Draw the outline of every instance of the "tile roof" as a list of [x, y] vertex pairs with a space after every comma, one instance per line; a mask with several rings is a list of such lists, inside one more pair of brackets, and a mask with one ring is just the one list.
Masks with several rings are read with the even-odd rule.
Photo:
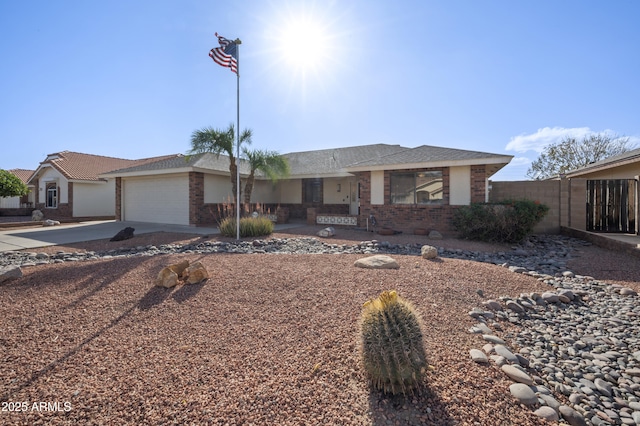
[[40, 163], [42, 165], [49, 164], [61, 173], [66, 179], [73, 180], [96, 181], [100, 180], [99, 175], [112, 170], [144, 164], [176, 156], [173, 155], [134, 160], [123, 159], [82, 153], [67, 151], [63, 151], [58, 153], [49, 154], [46, 160]]
[[27, 183], [29, 179], [35, 171], [34, 170], [18, 169], [12, 169], [7, 171], [18, 177], [22, 182], [26, 184]]

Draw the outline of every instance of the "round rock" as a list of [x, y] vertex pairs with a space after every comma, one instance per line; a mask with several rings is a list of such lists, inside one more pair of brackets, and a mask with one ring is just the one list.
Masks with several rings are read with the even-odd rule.
[[536, 396], [532, 389], [528, 386], [522, 383], [513, 383], [509, 388], [511, 394], [521, 403], [527, 405], [534, 405], [539, 402]]

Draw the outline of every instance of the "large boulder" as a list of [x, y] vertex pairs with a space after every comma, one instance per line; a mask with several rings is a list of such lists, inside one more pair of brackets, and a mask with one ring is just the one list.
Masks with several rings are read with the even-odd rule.
[[110, 239], [110, 241], [120, 241], [133, 238], [135, 229], [131, 227], [125, 227], [125, 228], [118, 232], [115, 236]]
[[441, 233], [435, 230], [433, 230], [429, 232], [428, 238], [431, 239], [435, 240], [439, 240], [443, 239], [443, 237]]
[[0, 284], [22, 277], [22, 271], [20, 267], [15, 265], [7, 266], [0, 267]]
[[389, 256], [385, 255], [376, 255], [365, 258], [359, 259], [355, 261], [354, 266], [362, 268], [373, 269], [399, 269], [400, 267], [398, 263], [394, 259]]
[[182, 276], [185, 280], [185, 284], [196, 284], [208, 279], [209, 277], [208, 271], [199, 261], [192, 264], [187, 268], [183, 272]]
[[42, 221], [44, 218], [44, 214], [39, 210], [34, 210], [32, 213], [32, 221]]
[[437, 257], [438, 253], [437, 248], [429, 245], [423, 245], [421, 248], [421, 256], [426, 259], [432, 259]]
[[178, 283], [179, 276], [169, 267], [164, 267], [159, 273], [156, 279], [156, 286], [168, 288], [175, 287]]
[[188, 260], [184, 260], [180, 262], [169, 266], [167, 267], [170, 269], [174, 272], [180, 277], [183, 273], [189, 266], [190, 265]]
[[335, 236], [335, 229], [332, 227], [328, 227], [318, 231], [317, 235], [320, 237], [327, 238]]

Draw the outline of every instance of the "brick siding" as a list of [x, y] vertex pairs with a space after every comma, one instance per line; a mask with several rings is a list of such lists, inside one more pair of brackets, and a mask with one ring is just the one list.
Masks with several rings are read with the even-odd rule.
[[[417, 228], [424, 228], [428, 230], [436, 230], [442, 232], [452, 232], [451, 220], [454, 212], [459, 206], [449, 206], [450, 188], [450, 181], [449, 168], [428, 169], [441, 171], [443, 180], [443, 197], [442, 204], [425, 205], [419, 204], [391, 204], [390, 177], [393, 171], [385, 171], [384, 178], [384, 205], [371, 205], [371, 172], [358, 172], [358, 181], [360, 185], [360, 212], [358, 222], [359, 227], [365, 227], [371, 214], [376, 218], [376, 227], [387, 227], [405, 232], [412, 232]], [[472, 169], [471, 178], [471, 183], [480, 186], [472, 189], [472, 198], [482, 197], [483, 202], [485, 190], [484, 175], [479, 179], [484, 170], [484, 166]], [[425, 171], [423, 169], [405, 171]]]

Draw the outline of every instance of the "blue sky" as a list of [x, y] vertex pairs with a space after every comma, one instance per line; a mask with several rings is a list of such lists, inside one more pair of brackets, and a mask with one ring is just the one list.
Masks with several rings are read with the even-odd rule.
[[240, 38], [240, 127], [254, 130], [253, 147], [276, 150], [282, 153], [378, 143], [399, 144], [410, 148], [424, 144], [513, 155], [513, 163], [494, 176], [494, 180], [523, 180], [529, 164], [545, 146], [568, 136], [581, 137], [591, 132], [611, 132], [640, 143], [640, 2], [633, 0], [592, 1], [586, 0], [490, 1], [429, 0], [259, 1], [95, 1], [44, 0], [20, 1], [0, 0], [0, 169], [35, 169], [47, 154], [66, 150], [131, 159], [188, 152], [191, 132], [206, 126], [225, 128], [236, 120], [236, 75], [209, 59], [208, 50], [218, 46], [215, 31], [230, 39]]

